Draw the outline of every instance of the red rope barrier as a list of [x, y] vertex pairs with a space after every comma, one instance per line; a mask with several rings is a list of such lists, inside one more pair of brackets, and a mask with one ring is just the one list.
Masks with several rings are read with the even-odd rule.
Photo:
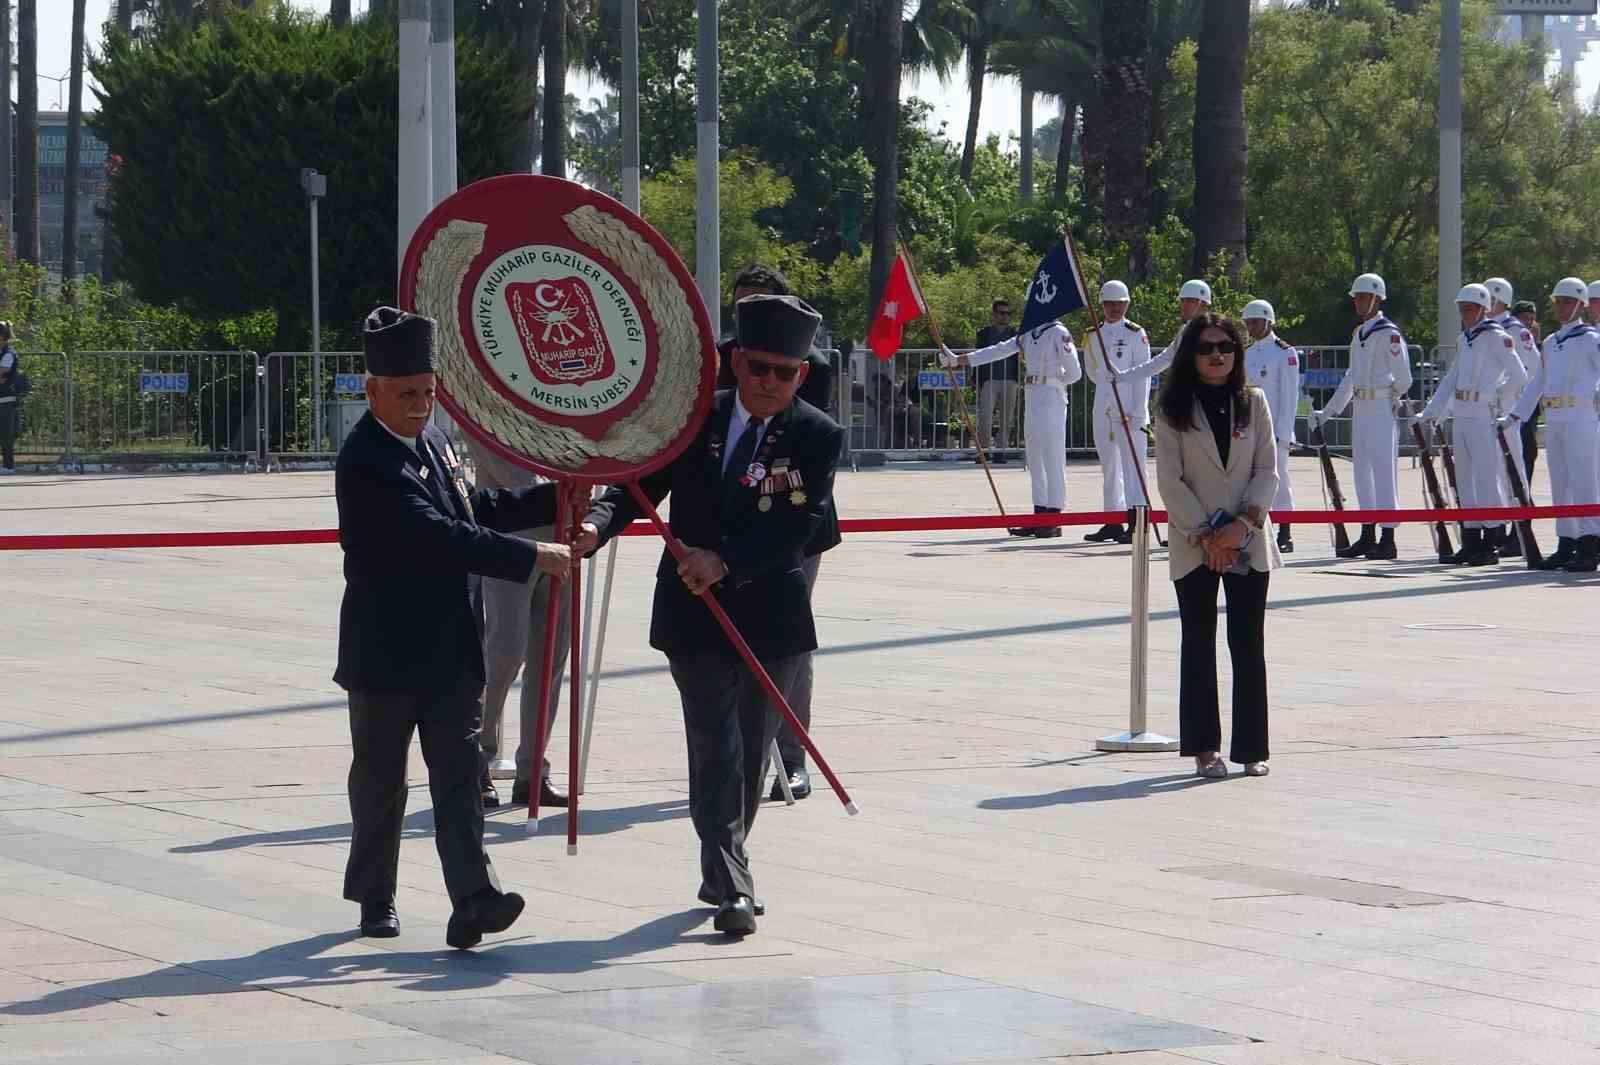
[[[338, 529], [209, 532], [66, 534], [0, 535], [0, 551], [265, 546], [338, 543]], [[1355, 524], [1430, 524], [1441, 521], [1507, 523], [1520, 520], [1600, 517], [1600, 504], [1449, 509], [1274, 511], [1271, 516], [1277, 524], [1318, 524], [1336, 522]], [[892, 518], [843, 519], [840, 523], [841, 533], [850, 534], [920, 532], [977, 531], [1012, 527], [1093, 526], [1126, 522], [1126, 511], [996, 515], [919, 516]], [[623, 534], [630, 536], [657, 536], [649, 522], [637, 521]], [[1160, 524], [1167, 521], [1166, 511], [1155, 510], [1150, 517]]]

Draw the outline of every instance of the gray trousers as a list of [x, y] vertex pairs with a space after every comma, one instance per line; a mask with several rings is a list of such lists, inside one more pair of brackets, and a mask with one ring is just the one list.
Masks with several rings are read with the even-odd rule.
[[[812, 651], [798, 656], [799, 664], [792, 683], [782, 689], [791, 709], [808, 733], [810, 729], [814, 672]], [[793, 729], [774, 706], [773, 711], [778, 727], [777, 740], [785, 771], [806, 767], [806, 752]], [[814, 555], [803, 559], [802, 570], [807, 584], [808, 600], [814, 592], [818, 574], [821, 555]]]
[[[482, 747], [486, 764], [501, 757], [500, 745], [505, 701], [520, 672], [523, 678], [520, 699], [520, 736], [515, 756], [517, 780], [530, 781], [538, 712], [538, 692], [543, 661], [546, 609], [553, 581], [546, 575], [538, 574], [528, 584], [485, 578], [482, 582], [486, 683], [483, 695]], [[563, 581], [558, 609], [555, 657], [545, 739], [547, 743], [556, 719], [569, 650], [571, 620], [567, 585]], [[522, 487], [535, 484], [539, 478], [477, 447], [470, 448], [479, 487]], [[553, 526], [517, 531], [521, 537], [549, 542], [554, 537]], [[541, 769], [541, 778], [548, 778], [551, 766], [547, 757]]]
[[479, 693], [475, 688], [429, 692], [395, 691], [351, 691], [348, 698], [353, 757], [347, 784], [353, 826], [343, 892], [350, 901], [393, 898], [397, 886], [399, 849], [408, 794], [407, 759], [413, 730], [419, 730], [433, 806], [436, 845], [449, 897], [456, 904], [486, 887], [500, 888], [483, 843], [484, 817], [480, 788]]
[[[681, 697], [687, 744], [691, 818], [700, 840], [702, 881], [721, 900], [741, 894], [754, 897], [755, 889], [745, 845], [759, 808], [769, 752], [778, 720], [761, 685], [741, 660], [724, 651], [669, 658], [670, 670]], [[790, 691], [800, 662], [800, 655], [760, 659], [780, 691]]]

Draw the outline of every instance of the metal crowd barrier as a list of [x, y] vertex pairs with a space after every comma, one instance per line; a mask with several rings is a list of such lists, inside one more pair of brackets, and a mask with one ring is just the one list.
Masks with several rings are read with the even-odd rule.
[[257, 461], [262, 470], [286, 461], [332, 462], [347, 435], [366, 410], [364, 358], [360, 352], [342, 351], [338, 352], [272, 352], [262, 358], [257, 377], [257, 408], [264, 413], [257, 423]]
[[16, 460], [24, 464], [56, 464], [71, 451], [68, 359], [64, 352], [17, 352], [21, 368], [31, 382], [31, 391], [19, 403], [20, 422], [16, 442]]
[[[889, 460], [975, 458], [976, 443], [955, 399], [951, 374], [938, 368], [936, 350], [906, 348], [887, 360], [879, 360], [868, 348], [857, 348], [839, 361], [839, 420], [845, 428], [848, 451], [877, 455]], [[1332, 396], [1349, 365], [1349, 345], [1316, 345], [1301, 348], [1301, 401], [1296, 421], [1296, 439], [1303, 444], [1309, 440], [1306, 416], [1313, 407], [1321, 409]], [[1091, 416], [1094, 387], [1086, 375], [1069, 389], [1067, 455], [1088, 458], [1095, 453]], [[1445, 367], [1440, 362], [1441, 348], [1434, 349], [1431, 359], [1427, 350], [1414, 344], [1410, 349], [1414, 383], [1410, 394], [1417, 409], [1430, 398]], [[1003, 442], [1003, 454], [1022, 450], [1023, 390], [1019, 390], [1008, 419], [997, 410], [990, 449]], [[979, 420], [984, 367], [955, 372], [973, 421]], [[1351, 410], [1347, 410], [1328, 424], [1324, 433], [1332, 450], [1349, 452]]]

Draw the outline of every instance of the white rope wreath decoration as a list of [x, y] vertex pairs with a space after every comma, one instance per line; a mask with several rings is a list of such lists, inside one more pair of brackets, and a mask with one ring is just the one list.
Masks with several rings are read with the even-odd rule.
[[693, 309], [665, 259], [622, 220], [588, 204], [562, 216], [571, 234], [618, 265], [639, 290], [657, 330], [658, 355], [654, 380], [647, 395], [627, 418], [610, 426], [598, 442], [571, 428], [545, 422], [510, 402], [479, 373], [468, 352], [457, 314], [458, 298], [472, 262], [483, 251], [485, 224], [460, 220], [449, 221], [430, 241], [419, 263], [416, 287], [417, 312], [436, 320], [436, 365], [442, 386], [465, 410], [480, 429], [511, 450], [558, 469], [576, 471], [596, 457], [634, 464], [649, 460], [669, 446], [685, 427], [697, 401], [703, 354]]

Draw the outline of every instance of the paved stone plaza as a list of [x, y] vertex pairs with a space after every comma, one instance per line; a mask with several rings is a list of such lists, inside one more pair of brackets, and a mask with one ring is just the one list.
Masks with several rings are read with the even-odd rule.
[[[663, 1065], [1098, 1061], [1127, 1065], [1508, 1065], [1600, 1063], [1600, 829], [1597, 824], [1600, 580], [1521, 569], [1439, 571], [1422, 528], [1402, 529], [1400, 563], [1334, 563], [1322, 528], [1304, 528], [1271, 596], [1272, 776], [1202, 783], [1178, 755], [1096, 755], [1094, 738], [1127, 727], [1129, 550], [1066, 539], [1025, 542], [986, 532], [851, 536], [821, 569], [816, 737], [863, 809], [851, 819], [825, 789], [794, 808], [766, 807], [751, 852], [768, 913], [755, 937], [725, 942], [694, 898], [698, 878], [675, 690], [645, 636], [655, 541], [623, 544], [579, 856], [565, 855], [563, 815], [526, 839], [518, 809], [490, 815], [491, 852], [505, 884], [529, 896], [525, 918], [469, 955], [449, 950], [423, 763], [413, 751], [398, 940], [360, 940], [339, 889], [349, 834], [345, 703], [330, 680], [341, 582], [337, 547], [1, 553], [5, 635], [0, 684], [0, 1063], [318, 1065], [401, 1062]], [[306, 528], [334, 525], [331, 473], [21, 476], [0, 483], [0, 533]], [[988, 491], [970, 463], [844, 472], [837, 490], [846, 517], [986, 512]], [[1163, 556], [1152, 578], [1151, 725], [1175, 732], [1177, 621]], [[1096, 470], [1071, 467], [1070, 508], [1099, 509]], [[998, 471], [1008, 508], [1027, 509], [1027, 475], [1014, 463]], [[1294, 460], [1301, 500], [1320, 505], [1314, 464]], [[1418, 474], [1401, 469], [1407, 499], [1419, 499]]]

